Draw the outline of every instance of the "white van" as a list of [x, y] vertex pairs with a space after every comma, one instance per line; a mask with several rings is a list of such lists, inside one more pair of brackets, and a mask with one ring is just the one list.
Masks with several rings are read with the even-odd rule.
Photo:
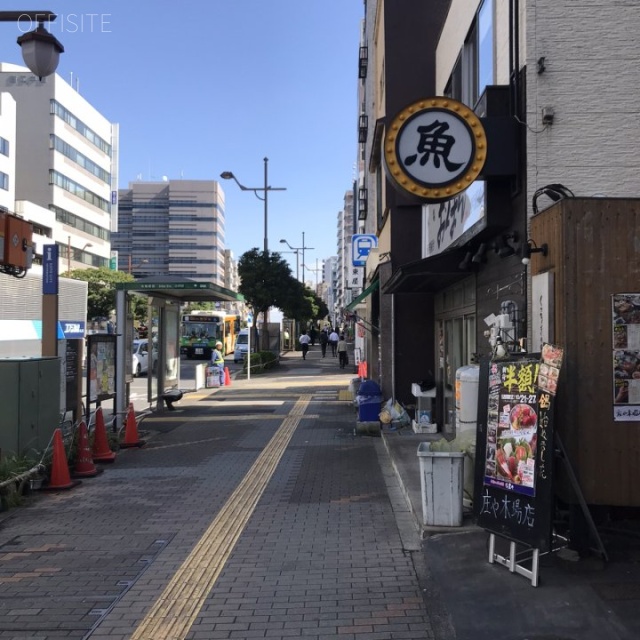
[[247, 353], [249, 341], [249, 329], [242, 329], [237, 336], [234, 351], [234, 363], [237, 363], [243, 361]]

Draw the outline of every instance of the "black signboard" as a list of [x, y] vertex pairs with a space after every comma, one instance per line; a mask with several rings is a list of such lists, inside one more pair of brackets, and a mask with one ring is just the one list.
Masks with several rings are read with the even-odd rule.
[[80, 362], [80, 352], [82, 340], [67, 339], [65, 350], [65, 378], [66, 382], [65, 389], [65, 406], [66, 410], [75, 412], [78, 408], [78, 387], [81, 381]]
[[554, 454], [553, 447], [552, 396], [547, 390], [538, 388], [541, 364], [537, 354], [512, 355], [508, 359], [482, 360], [480, 368], [474, 497], [474, 514], [477, 524], [490, 532], [544, 551], [549, 550], [551, 543], [551, 525], [553, 505], [552, 469]]

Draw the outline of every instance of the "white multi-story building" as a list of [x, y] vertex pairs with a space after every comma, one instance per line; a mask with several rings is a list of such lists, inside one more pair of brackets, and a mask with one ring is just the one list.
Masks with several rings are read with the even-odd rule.
[[[224, 249], [222, 253], [224, 260], [224, 280], [223, 287], [232, 291], [238, 291], [240, 281], [238, 271], [238, 264], [234, 257], [233, 252], [229, 249]], [[231, 302], [223, 303], [226, 309], [233, 313], [238, 313], [246, 315], [246, 304], [235, 301], [237, 302]]]
[[119, 269], [140, 276], [169, 275], [191, 278], [225, 286], [225, 236], [224, 193], [218, 182], [201, 180], [167, 180], [158, 182], [130, 182], [128, 189], [119, 190], [119, 211], [118, 232], [113, 235], [113, 249], [118, 252]]
[[337, 220], [337, 286], [335, 292], [336, 296], [334, 302], [336, 306], [334, 314], [339, 315], [342, 313], [342, 309], [349, 304], [355, 295], [350, 285], [350, 277], [351, 259], [350, 255], [351, 243], [351, 239], [355, 231], [354, 198], [353, 191], [346, 191], [344, 199], [344, 208], [338, 213]]
[[117, 179], [116, 151], [118, 144], [118, 129], [58, 74], [40, 80], [25, 68], [17, 65], [0, 63], [0, 193], [10, 192], [0, 203], [8, 209], [28, 218], [32, 211], [38, 211], [37, 219], [33, 220], [35, 235], [35, 263], [41, 260], [43, 243], [59, 245], [60, 272], [65, 273], [67, 269], [108, 266], [110, 255], [110, 234], [116, 221], [115, 198]]
[[6, 93], [0, 93], [0, 208], [13, 212], [15, 200], [15, 149], [16, 127], [16, 104], [14, 98]]

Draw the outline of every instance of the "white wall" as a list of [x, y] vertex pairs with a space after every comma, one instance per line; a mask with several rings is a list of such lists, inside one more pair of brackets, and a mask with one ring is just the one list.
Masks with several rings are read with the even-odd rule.
[[0, 93], [0, 136], [9, 142], [9, 155], [7, 156], [0, 154], [0, 171], [9, 176], [9, 190], [0, 189], [0, 205], [10, 211], [14, 211], [15, 192], [16, 150], [15, 142], [16, 140], [16, 104], [14, 99], [9, 93]]
[[[623, 0], [567, 2], [552, 0], [537, 0], [527, 3], [527, 71], [528, 173], [529, 202], [536, 189], [550, 183], [562, 183], [578, 196], [602, 195], [619, 197], [638, 196], [640, 168], [640, 127], [638, 117], [638, 89], [640, 85], [640, 48], [637, 43], [640, 30], [640, 4]], [[555, 109], [554, 124], [542, 131], [541, 108], [548, 105]], [[546, 70], [541, 75], [536, 72], [536, 61], [544, 55]]]

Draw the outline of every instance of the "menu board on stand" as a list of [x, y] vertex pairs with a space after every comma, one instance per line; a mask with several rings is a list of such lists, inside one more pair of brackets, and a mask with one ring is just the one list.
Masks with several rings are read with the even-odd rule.
[[[535, 354], [514, 354], [506, 358], [481, 361], [476, 450], [474, 513], [477, 524], [490, 533], [489, 563], [498, 562], [509, 567], [511, 571], [529, 577], [533, 585], [537, 586], [539, 553], [550, 550], [552, 541], [553, 483], [554, 440], [553, 433], [553, 403], [563, 355], [562, 349], [544, 344], [541, 357]], [[495, 552], [496, 535], [509, 541], [509, 557], [503, 557]], [[522, 553], [517, 553], [517, 544], [525, 546], [529, 552], [524, 554], [524, 562]]]

